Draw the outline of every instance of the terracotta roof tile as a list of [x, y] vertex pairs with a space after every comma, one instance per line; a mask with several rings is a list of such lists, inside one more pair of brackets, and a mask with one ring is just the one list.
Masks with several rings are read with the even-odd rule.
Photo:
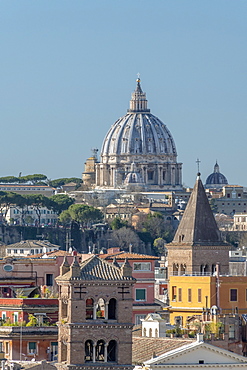
[[106, 261], [97, 257], [97, 256], [93, 255], [92, 257], [82, 262], [80, 266], [81, 268], [81, 279], [84, 280], [102, 280], [107, 281], [126, 280], [136, 280], [134, 279], [135, 278], [122, 276], [122, 274], [121, 269]]
[[142, 254], [125, 252], [126, 251], [121, 251], [117, 252], [108, 254], [100, 254], [99, 257], [105, 259], [109, 260], [108, 259], [112, 260], [114, 256], [118, 259], [116, 260], [125, 260], [126, 258], [129, 260], [133, 259], [137, 260], [135, 259], [153, 260], [157, 260], [160, 258], [155, 256]]

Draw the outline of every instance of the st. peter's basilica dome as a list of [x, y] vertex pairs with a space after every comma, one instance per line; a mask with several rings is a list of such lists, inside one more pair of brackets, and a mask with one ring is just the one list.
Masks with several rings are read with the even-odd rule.
[[156, 117], [150, 113], [150, 111], [147, 107], [147, 102], [145, 93], [143, 93], [140, 84], [140, 79], [138, 79], [136, 89], [133, 93], [130, 103], [130, 108], [127, 114], [116, 121], [112, 126], [108, 132], [103, 143], [101, 156], [124, 156], [129, 155], [137, 157], [139, 155], [165, 155], [170, 156], [169, 159], [172, 160], [177, 155], [174, 141], [168, 129], [164, 123]]
[[146, 185], [148, 190], [178, 190], [182, 189], [182, 164], [177, 162], [177, 154], [174, 140], [170, 132], [164, 123], [158, 118], [151, 114], [147, 106], [146, 94], [142, 90], [139, 77], [136, 88], [132, 95], [130, 102], [130, 109], [128, 109], [127, 114], [116, 121], [111, 127], [106, 135], [102, 146], [100, 162], [95, 164], [96, 172], [96, 187], [117, 188], [124, 186], [127, 176], [131, 171], [131, 164], [135, 162], [136, 173], [140, 178], [142, 183]]

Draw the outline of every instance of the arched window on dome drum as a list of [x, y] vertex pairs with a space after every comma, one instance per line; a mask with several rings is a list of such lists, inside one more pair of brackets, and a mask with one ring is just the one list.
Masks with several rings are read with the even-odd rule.
[[117, 342], [115, 340], [111, 340], [108, 345], [107, 350], [107, 362], [115, 362], [117, 359]]
[[150, 327], [149, 332], [149, 337], [152, 337], [152, 329]]
[[98, 361], [104, 362], [105, 358], [105, 344], [104, 340], [99, 340], [97, 343], [96, 347], [95, 356], [95, 360]]
[[149, 182], [151, 180], [153, 180], [154, 176], [154, 171], [148, 171], [147, 173]]
[[108, 319], [111, 320], [116, 320], [116, 307], [117, 303], [116, 299], [112, 298], [111, 298], [108, 305]]
[[91, 340], [87, 340], [85, 343], [85, 362], [93, 362], [93, 341]]
[[88, 320], [93, 319], [93, 314], [94, 304], [94, 300], [91, 298], [90, 298], [86, 300], [86, 319]]

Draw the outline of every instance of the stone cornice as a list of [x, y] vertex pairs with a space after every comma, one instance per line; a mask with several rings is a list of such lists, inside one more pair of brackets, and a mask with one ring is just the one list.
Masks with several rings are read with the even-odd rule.
[[[240, 362], [240, 361], [243, 363], [237, 364], [224, 364], [226, 363], [218, 364], [213, 364], [215, 363], [209, 364], [203, 364], [203, 366], [208, 367], [221, 367], [226, 366], [224, 367], [231, 366], [234, 368], [238, 366], [236, 365], [241, 365], [243, 368], [243, 364], [247, 369], [247, 360], [243, 362], [243, 361], [240, 355], [236, 355], [235, 353], [222, 349], [219, 347], [213, 346], [203, 342], [200, 343], [196, 342], [191, 345], [185, 346], [184, 348], [180, 347], [176, 352], [169, 355], [169, 353], [165, 354], [163, 358], [162, 357], [163, 355], [157, 357], [157, 362], [159, 361], [159, 357], [160, 357], [160, 364], [146, 364], [151, 367], [155, 367], [159, 366], [163, 367], [165, 366], [170, 368], [171, 364], [165, 363], [165, 360], [169, 360], [175, 359], [180, 357], [180, 359], [185, 351], [187, 353], [186, 354], [194, 352], [202, 347], [209, 351], [219, 354], [222, 356], [228, 357], [230, 359], [234, 359]], [[180, 365], [184, 367], [188, 366], [190, 368], [196, 367], [201, 368], [203, 367], [198, 364], [192, 364], [184, 365]], [[173, 365], [179, 367], [179, 365], [175, 364]], [[155, 361], [155, 358], [152, 360]], [[163, 363], [162, 365], [162, 361], [164, 361]]]

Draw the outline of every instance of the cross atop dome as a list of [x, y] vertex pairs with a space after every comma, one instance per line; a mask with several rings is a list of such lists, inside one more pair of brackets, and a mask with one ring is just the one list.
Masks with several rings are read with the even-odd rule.
[[130, 101], [130, 108], [128, 111], [128, 113], [147, 112], [148, 114], [150, 111], [151, 110], [147, 109], [147, 104], [146, 93], [143, 92], [141, 86], [140, 82], [141, 82], [140, 78], [140, 74], [138, 72], [138, 77], [136, 81], [137, 83], [136, 89], [135, 90], [132, 94], [132, 97]]

